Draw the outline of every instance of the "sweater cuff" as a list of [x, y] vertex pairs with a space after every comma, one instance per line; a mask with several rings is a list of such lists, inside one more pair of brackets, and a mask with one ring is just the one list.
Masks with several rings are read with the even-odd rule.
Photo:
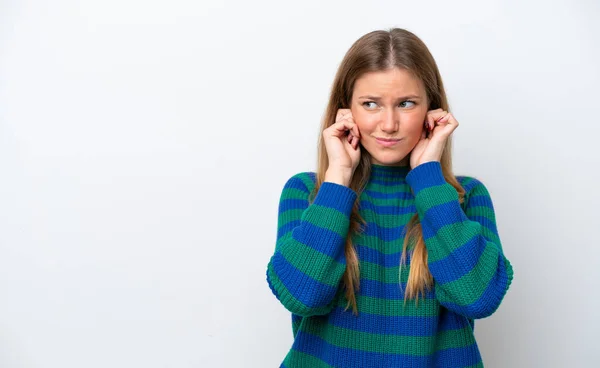
[[358, 195], [354, 190], [347, 186], [331, 182], [323, 182], [320, 187], [315, 197], [313, 203], [323, 206], [333, 208], [345, 214], [350, 215], [355, 201]]
[[406, 181], [412, 189], [415, 196], [422, 190], [430, 187], [445, 184], [447, 183], [444, 178], [440, 161], [430, 161], [421, 164], [411, 170], [406, 177]]

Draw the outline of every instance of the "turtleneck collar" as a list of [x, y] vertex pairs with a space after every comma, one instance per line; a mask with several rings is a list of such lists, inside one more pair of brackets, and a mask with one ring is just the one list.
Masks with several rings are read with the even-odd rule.
[[388, 183], [392, 184], [400, 182], [404, 182], [406, 177], [411, 170], [410, 165], [404, 166], [391, 166], [376, 164], [371, 163], [371, 180], [383, 183]]

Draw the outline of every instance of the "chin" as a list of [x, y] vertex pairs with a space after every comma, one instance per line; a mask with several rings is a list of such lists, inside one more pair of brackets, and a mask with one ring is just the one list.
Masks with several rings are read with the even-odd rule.
[[[406, 155], [402, 156], [394, 155], [384, 155], [383, 157], [380, 155], [371, 155], [371, 161], [374, 162], [374, 161], [379, 163], [379, 164], [391, 166], [395, 166], [401, 164], [402, 161], [406, 159]], [[406, 163], [409, 164], [409, 162]]]

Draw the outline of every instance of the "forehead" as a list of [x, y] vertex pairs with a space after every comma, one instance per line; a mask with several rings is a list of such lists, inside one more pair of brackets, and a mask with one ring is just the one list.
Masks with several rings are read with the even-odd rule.
[[406, 70], [398, 68], [383, 71], [369, 72], [362, 75], [355, 82], [353, 96], [361, 96], [361, 94], [376, 94], [385, 97], [385, 96], [392, 97], [403, 95], [414, 94], [424, 96], [424, 84], [410, 72]]

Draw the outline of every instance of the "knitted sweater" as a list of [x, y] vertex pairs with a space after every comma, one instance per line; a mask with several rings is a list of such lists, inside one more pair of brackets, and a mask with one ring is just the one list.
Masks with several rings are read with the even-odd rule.
[[[315, 172], [302, 172], [294, 175], [285, 184], [279, 202], [277, 241], [266, 271], [268, 285], [280, 303], [290, 312], [294, 343], [279, 367], [291, 368], [414, 367], [482, 367], [483, 363], [474, 335], [474, 319], [490, 316], [499, 306], [513, 279], [513, 269], [508, 259], [504, 256], [496, 225], [493, 205], [489, 192], [480, 180], [467, 176], [456, 176], [465, 191], [465, 201], [461, 206], [455, 188], [444, 180], [440, 162], [433, 161], [422, 164], [411, 170], [409, 166], [397, 167], [372, 164], [371, 176], [359, 199], [359, 212], [367, 224], [363, 232], [352, 239], [359, 258], [360, 288], [356, 295], [358, 316], [352, 314], [352, 307], [345, 311], [346, 302], [341, 281], [346, 265], [344, 246], [352, 208], [358, 194], [348, 187], [331, 182], [323, 182], [311, 204], [308, 197], [315, 186]], [[428, 267], [435, 285], [417, 304], [409, 298], [403, 307], [412, 253], [407, 252], [406, 264], [398, 275], [406, 224], [414, 213], [418, 213], [428, 254]]]

